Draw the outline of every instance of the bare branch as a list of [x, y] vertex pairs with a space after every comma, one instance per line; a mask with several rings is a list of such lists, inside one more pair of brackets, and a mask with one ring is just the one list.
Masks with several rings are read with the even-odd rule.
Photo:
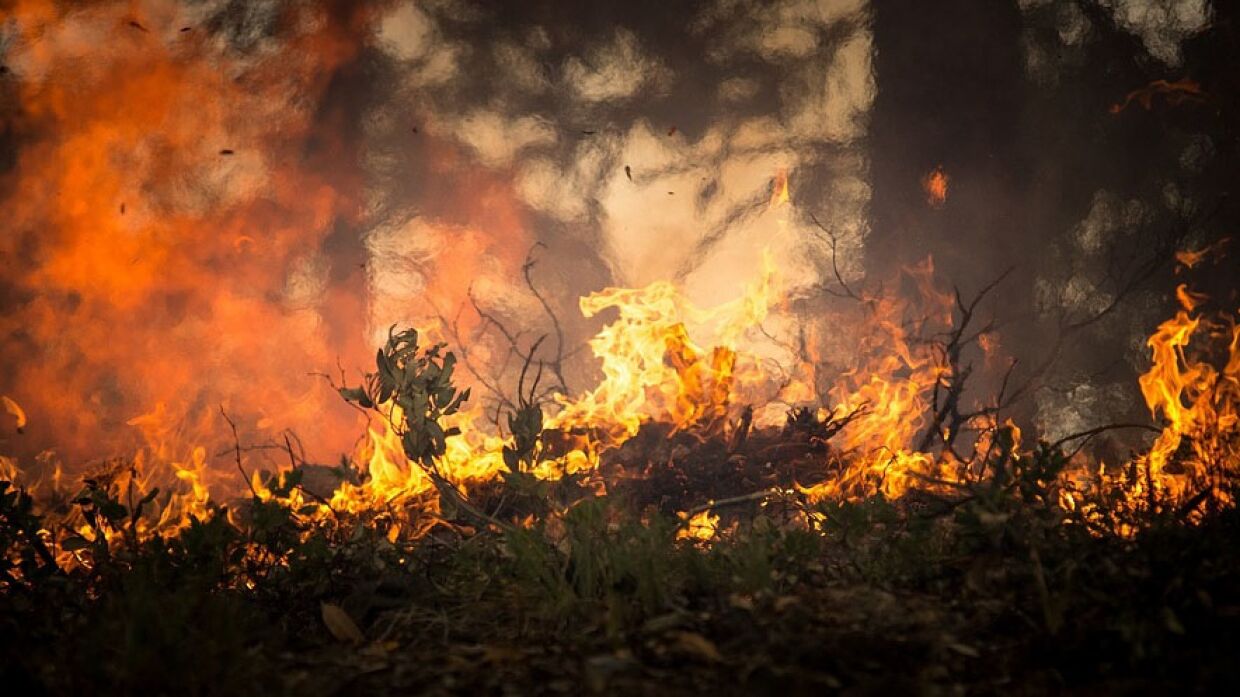
[[[563, 365], [565, 344], [564, 333], [558, 318], [545, 298], [537, 289], [532, 278], [532, 270], [537, 263], [533, 256], [535, 249], [547, 247], [541, 242], [537, 242], [530, 248], [522, 268], [523, 275], [527, 286], [543, 308], [545, 313], [550, 320], [556, 333], [557, 341], [555, 357], [549, 364], [559, 383], [560, 391], [567, 394], [569, 390], [563, 374], [562, 363]], [[533, 348], [529, 353], [532, 357]]]
[[226, 413], [222, 404], [220, 406], [220, 413], [231, 429], [234, 441], [234, 449], [236, 467], [241, 474], [247, 486], [256, 499], [258, 495], [248, 474], [244, 469], [241, 458], [241, 447], [236, 426], [232, 419]]
[[845, 282], [838, 266], [837, 252], [838, 242], [837, 234], [820, 222], [813, 213], [809, 213], [810, 220], [825, 234], [831, 254], [831, 261], [832, 271], [837, 283], [843, 289], [843, 293], [833, 292], [828, 289], [824, 289], [827, 293], [841, 297], [847, 297], [859, 302], [864, 300]]

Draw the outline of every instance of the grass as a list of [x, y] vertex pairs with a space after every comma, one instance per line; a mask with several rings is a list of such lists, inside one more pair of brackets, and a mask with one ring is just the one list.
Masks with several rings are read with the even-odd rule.
[[[978, 476], [892, 500], [882, 495], [812, 503], [801, 493], [735, 497], [720, 510], [720, 533], [708, 542], [684, 537], [685, 521], [668, 514], [667, 499], [733, 482], [764, 480], [716, 438], [696, 439], [697, 449], [633, 482], [608, 482], [613, 496], [600, 496], [577, 475], [546, 483], [527, 473], [541, 453], [541, 419], [532, 400], [511, 423], [519, 433], [504, 455], [512, 473], [460, 495], [437, 468], [451, 431], [438, 425], [465, 397], [450, 384], [454, 358], [436, 346], [419, 353], [415, 333], [394, 334], [363, 388], [341, 388], [342, 396], [368, 410], [396, 402], [403, 448], [438, 485], [445, 512], [433, 514], [422, 501], [350, 514], [306, 504], [302, 467], [271, 475], [231, 512], [217, 505], [172, 534], [141, 534], [162, 500], [155, 492], [137, 497], [122, 476], [86, 481], [80, 494], [39, 506], [8, 481], [0, 487], [0, 679], [17, 694], [215, 695], [556, 694], [754, 694], [799, 693], [906, 694], [1234, 692], [1240, 682], [1232, 664], [1240, 648], [1240, 515], [1235, 508], [1234, 462], [1214, 462], [1218, 477], [1185, 504], [1114, 488], [1090, 494], [1064, 489], [1065, 453], [1047, 444], [1017, 454], [1011, 429], [999, 427]], [[652, 423], [626, 455], [671, 444], [668, 428]], [[796, 438], [795, 429], [753, 439]]]
[[[808, 526], [754, 508], [733, 516], [734, 526], [710, 544], [677, 539], [678, 520], [597, 497], [585, 498], [558, 515], [541, 516], [530, 528], [480, 529], [443, 522], [422, 539], [389, 541], [373, 517], [330, 521], [302, 516], [286, 499], [250, 500], [243, 523], [231, 523], [222, 512], [173, 536], [82, 547], [80, 565], [47, 564], [30, 532], [44, 528], [63, 541], [54, 514], [41, 518], [27, 498], [7, 487], [0, 508], [0, 540], [8, 563], [0, 590], [2, 681], [16, 694], [279, 695], [450, 693], [760, 693], [821, 691], [961, 693], [1140, 692], [1186, 686], [1209, 692], [1235, 687], [1232, 661], [1240, 644], [1240, 518], [1232, 507], [1215, 511], [1193, 526], [1151, 517], [1132, 538], [1094, 534], [1048, 505], [1046, 492], [1013, 487], [963, 499], [949, 511], [919, 512], [905, 502], [880, 498], [817, 506]], [[114, 491], [73, 505], [108, 512], [122, 528], [130, 512]], [[343, 610], [365, 638], [357, 643], [324, 624], [324, 604]]]

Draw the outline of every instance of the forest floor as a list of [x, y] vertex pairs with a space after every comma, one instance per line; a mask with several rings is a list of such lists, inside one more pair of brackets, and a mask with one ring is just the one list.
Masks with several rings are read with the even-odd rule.
[[[607, 460], [605, 497], [574, 477], [552, 484], [521, 476], [470, 493], [476, 502], [507, 501], [508, 519], [527, 523], [500, 528], [444, 519], [413, 540], [390, 534], [390, 512], [327, 519], [304, 516], [284, 499], [302, 480], [286, 474], [273, 483], [274, 498], [233, 502], [238, 515], [195, 521], [178, 534], [141, 540], [125, 536], [136, 504], [102, 485], [44, 512], [10, 488], [0, 499], [0, 543], [6, 563], [0, 584], [0, 676], [8, 694], [279, 695], [490, 694], [1140, 694], [1188, 691], [1233, 694], [1240, 685], [1240, 514], [1231, 506], [1204, 504], [1193, 521], [1155, 506], [1126, 513], [1127, 534], [1106, 534], [1061, 509], [1042, 475], [1063, 458], [1048, 450], [1016, 458], [998, 475], [949, 497], [909, 494], [812, 505], [789, 495], [749, 498], [718, 507], [718, 531], [709, 542], [688, 536], [682, 512], [703, 501], [783, 486], [812, 448], [805, 441], [769, 459], [775, 439], [757, 436], [730, 455], [707, 443], [691, 448], [655, 428]], [[54, 521], [67, 505], [120, 537], [109, 546], [58, 534]], [[71, 567], [47, 559], [71, 547], [81, 563]]]

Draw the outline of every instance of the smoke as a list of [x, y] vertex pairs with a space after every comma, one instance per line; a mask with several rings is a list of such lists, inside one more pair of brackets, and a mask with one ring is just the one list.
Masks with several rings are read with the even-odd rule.
[[[367, 167], [373, 226], [367, 243], [372, 252], [373, 331], [382, 332], [393, 319], [422, 325], [454, 316], [466, 291], [490, 314], [533, 335], [552, 331], [519, 268], [528, 250], [539, 244], [534, 280], [566, 331], [566, 343], [577, 346], [599, 326], [581, 318], [576, 299], [605, 286], [641, 286], [657, 280], [675, 280], [697, 305], [710, 306], [733, 299], [758, 277], [763, 250], [773, 252], [785, 296], [819, 283], [830, 262], [823, 235], [804, 214], [811, 212], [839, 238], [839, 262], [850, 278], [859, 275], [869, 194], [863, 138], [875, 87], [865, 3], [817, 2], [745, 3], [613, 3], [573, 10], [553, 3], [526, 3], [520, 9], [446, 3], [394, 3], [376, 17], [376, 61], [385, 86], [367, 117]], [[768, 210], [774, 184], [788, 174], [796, 215]], [[478, 217], [495, 208], [514, 211], [501, 222], [482, 223]], [[590, 364], [572, 366], [578, 386], [593, 379]], [[462, 268], [468, 283], [435, 284]], [[504, 341], [492, 331], [490, 353], [502, 352]], [[393, 281], [401, 273], [417, 277], [412, 285]], [[441, 185], [452, 206], [436, 205]], [[410, 302], [414, 293], [434, 301]]]
[[[16, 447], [26, 457], [50, 447], [72, 463], [144, 444], [220, 442], [222, 405], [252, 440], [294, 431], [312, 457], [326, 459], [348, 448], [360, 425], [316, 371], [354, 376], [392, 323], [412, 324], [471, 338], [472, 360], [502, 377], [503, 340], [474, 307], [512, 326], [522, 342], [548, 329], [549, 317], [522, 277], [527, 255], [537, 252], [530, 278], [562, 325], [567, 351], [591, 334], [599, 320], [581, 318], [576, 298], [603, 287], [673, 279], [701, 306], [730, 301], [758, 277], [763, 249], [774, 253], [785, 294], [818, 282], [828, 261], [822, 236], [803, 216], [774, 213], [767, 205], [777, 178], [788, 175], [792, 200], [838, 234], [844, 272], [859, 275], [868, 193], [862, 138], [875, 87], [864, 2], [616, 4], [570, 10], [551, 2], [505, 7], [453, 1], [320, 5], [153, 0], [74, 7], [48, 2], [19, 2], [0, 24], [4, 89], [15, 96], [16, 110], [6, 112], [2, 210], [11, 231], [0, 242], [4, 262], [0, 389], [26, 407], [32, 423]], [[582, 357], [569, 371], [583, 388], [595, 369]]]
[[[511, 340], [527, 348], [539, 335], [556, 333], [573, 388], [586, 388], [596, 377], [580, 346], [605, 318], [582, 318], [577, 298], [605, 287], [674, 280], [699, 307], [730, 301], [757, 279], [765, 252], [773, 257], [781, 305], [767, 328], [790, 334], [821, 306], [802, 301], [838, 268], [847, 280], [863, 276], [872, 216], [870, 120], [878, 90], [871, 9], [864, 0], [596, 4], [586, 8], [548, 2], [499, 5], [454, 0], [323, 4], [157, 0], [70, 5], [22, 0], [0, 19], [2, 113], [0, 208], [9, 230], [0, 240], [5, 272], [0, 280], [0, 387], [31, 414], [27, 435], [9, 444], [26, 458], [51, 447], [72, 462], [166, 442], [219, 443], [222, 405], [254, 441], [294, 431], [313, 458], [328, 459], [348, 448], [360, 424], [317, 371], [352, 380], [392, 323], [411, 324], [468, 345], [472, 366], [503, 388], [511, 376]], [[1098, 308], [1108, 298], [1091, 274], [1118, 238], [1153, 219], [1144, 197], [1098, 188], [1050, 252], [1062, 261], [1029, 282], [1033, 308]], [[1096, 27], [1075, 6], [1024, 1], [1025, 18], [1051, 16], [1054, 33], [1025, 33], [1021, 69], [1038, 85], [1057, 85], [1086, 60]], [[1161, 61], [1176, 63], [1181, 42], [1209, 21], [1204, 3], [1116, 3], [1109, 14]], [[1000, 181], [980, 190], [963, 140], [943, 221], [968, 221], [1008, 200]], [[917, 208], [924, 208], [916, 178], [889, 178]], [[771, 208], [772, 191], [786, 176], [793, 209]], [[910, 162], [918, 178], [939, 162]]]

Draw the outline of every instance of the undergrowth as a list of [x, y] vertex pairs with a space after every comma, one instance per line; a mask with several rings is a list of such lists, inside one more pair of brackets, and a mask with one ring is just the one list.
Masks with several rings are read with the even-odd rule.
[[1061, 505], [1064, 452], [1046, 445], [1013, 455], [1009, 433], [1000, 431], [989, 476], [962, 485], [952, 497], [796, 502], [793, 512], [755, 502], [730, 513], [714, 540], [684, 536], [685, 521], [572, 486], [542, 482], [526, 472], [538, 457], [541, 417], [531, 402], [509, 422], [520, 433], [506, 455], [513, 473], [495, 485], [512, 505], [501, 519], [460, 494], [435, 467], [451, 432], [438, 424], [468, 396], [451, 388], [451, 353], [418, 352], [416, 334], [395, 334], [366, 387], [341, 391], [365, 409], [401, 403], [402, 435], [408, 453], [458, 505], [415, 538], [388, 534], [385, 511], [325, 516], [300, 495], [301, 471], [272, 474], [251, 496], [164, 534], [138, 534], [156, 496], [136, 497], [116, 480], [87, 480], [78, 494], [46, 510], [11, 482], [0, 482], [0, 679], [10, 694], [195, 695], [449, 693], [744, 693], [850, 691], [1043, 693], [1049, 691], [1127, 692], [1190, 685], [1203, 692], [1234, 687], [1232, 659], [1240, 645], [1240, 518], [1232, 507], [1216, 507], [1190, 524], [1157, 506], [1135, 507], [1103, 496], [1075, 508]]

